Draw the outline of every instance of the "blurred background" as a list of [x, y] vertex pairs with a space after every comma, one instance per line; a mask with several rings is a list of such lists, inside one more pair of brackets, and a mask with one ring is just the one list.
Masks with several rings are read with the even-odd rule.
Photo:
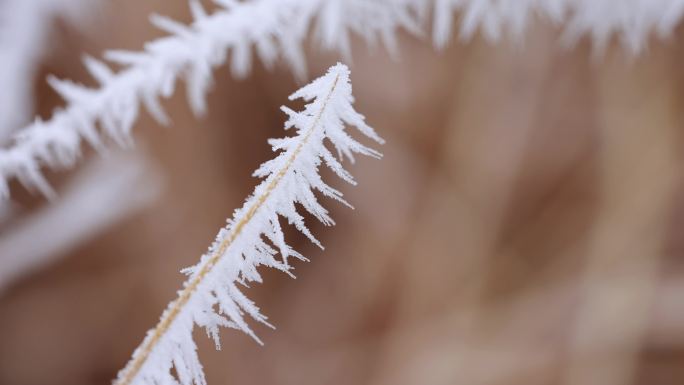
[[[329, 229], [310, 222], [326, 249], [323, 253], [293, 232], [290, 242], [313, 261], [296, 265], [296, 281], [278, 272], [263, 271], [265, 283], [247, 290], [278, 330], [255, 326], [266, 347], [235, 331], [222, 331], [223, 351], [217, 352], [201, 330], [195, 332], [209, 384], [530, 385], [672, 385], [684, 383], [684, 119], [684, 29], [680, 28], [668, 39], [650, 40], [647, 49], [636, 57], [615, 43], [596, 56], [589, 38], [568, 49], [558, 44], [559, 30], [541, 21], [532, 22], [523, 40], [492, 44], [477, 36], [468, 42], [455, 40], [440, 53], [426, 41], [402, 34], [398, 60], [356, 40], [351, 65], [356, 107], [386, 140], [383, 161], [361, 159], [349, 169], [360, 182], [355, 188], [338, 183], [356, 211], [328, 202], [338, 226]], [[0, 385], [109, 384], [184, 280], [178, 270], [195, 263], [228, 217], [258, 182], [249, 175], [259, 164], [273, 156], [265, 139], [281, 136], [284, 117], [278, 108], [298, 86], [284, 64], [268, 72], [258, 62], [247, 79], [234, 79], [226, 67], [217, 70], [207, 117], [197, 120], [192, 114], [181, 90], [166, 103], [174, 124], [164, 129], [145, 114], [135, 126], [136, 147], [96, 155], [89, 149], [75, 170], [48, 172], [61, 197], [52, 203], [14, 184], [12, 201], [0, 208]], [[0, 56], [17, 71], [3, 83], [2, 107], [14, 102], [12, 121], [28, 122], [35, 113], [46, 118], [62, 101], [44, 82], [47, 73], [92, 84], [81, 64], [82, 53], [98, 56], [108, 48], [139, 49], [144, 42], [163, 34], [149, 25], [148, 16], [153, 11], [189, 22], [186, 1], [122, 0], [85, 2], [51, 11], [25, 13], [21, 26], [36, 25], [43, 29], [30, 37], [9, 27], [20, 13], [0, 13]], [[309, 78], [317, 76], [340, 58], [310, 45]], [[17, 124], [2, 123], [0, 137], [4, 142]]]

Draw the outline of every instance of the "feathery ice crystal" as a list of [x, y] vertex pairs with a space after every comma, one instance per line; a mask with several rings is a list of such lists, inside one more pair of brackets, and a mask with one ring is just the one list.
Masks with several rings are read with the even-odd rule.
[[653, 32], [661, 36], [668, 35], [679, 22], [684, 12], [684, 0], [248, 0], [213, 0], [218, 9], [209, 15], [202, 7], [200, 0], [188, 0], [195, 20], [188, 26], [160, 16], [153, 16], [152, 22], [170, 35], [147, 43], [141, 52], [108, 51], [105, 58], [125, 68], [115, 74], [106, 64], [91, 58], [86, 59], [86, 66], [101, 86], [92, 89], [51, 77], [50, 82], [68, 104], [46, 121], [38, 120], [17, 132], [10, 145], [0, 150], [0, 196], [9, 196], [8, 182], [17, 177], [26, 187], [38, 189], [49, 198], [55, 194], [42, 175], [41, 167], [70, 167], [78, 157], [83, 139], [96, 148], [102, 147], [102, 135], [126, 145], [131, 142], [130, 133], [142, 104], [161, 125], [170, 122], [158, 100], [173, 95], [176, 79], [186, 79], [189, 104], [198, 115], [204, 112], [206, 94], [213, 81], [212, 69], [228, 61], [235, 76], [246, 76], [251, 66], [253, 52], [267, 68], [282, 56], [299, 78], [304, 78], [306, 67], [302, 46], [310, 31], [321, 45], [350, 56], [350, 32], [359, 35], [372, 45], [380, 40], [393, 54], [397, 52], [396, 31], [404, 29], [415, 35], [421, 35], [431, 9], [433, 17], [433, 42], [438, 47], [443, 47], [450, 39], [456, 22], [455, 11], [461, 14], [460, 33], [467, 40], [480, 30], [488, 40], [497, 41], [508, 32], [519, 37], [534, 17], [539, 16], [561, 25], [565, 42], [572, 42], [585, 34], [590, 34], [599, 51], [616, 35], [634, 52], [639, 51]]
[[147, 43], [142, 52], [108, 51], [105, 58], [125, 68], [116, 74], [103, 62], [87, 57], [84, 64], [101, 86], [92, 89], [51, 76], [50, 83], [68, 104], [46, 121], [37, 120], [32, 124], [18, 131], [10, 146], [0, 149], [0, 196], [9, 196], [8, 182], [16, 177], [27, 187], [37, 189], [47, 197], [56, 195], [41, 173], [41, 166], [70, 167], [79, 156], [81, 143], [84, 139], [97, 149], [102, 147], [102, 135], [112, 139], [122, 146], [130, 146], [132, 129], [142, 104], [160, 124], [168, 124], [169, 120], [158, 99], [173, 95], [176, 80], [182, 78], [186, 81], [188, 101], [196, 115], [204, 114], [206, 95], [213, 81], [212, 69], [228, 61], [235, 76], [244, 76], [250, 71], [253, 50], [264, 65], [269, 67], [280, 57], [284, 58], [298, 78], [305, 78], [306, 66], [302, 45], [313, 25], [320, 43], [327, 48], [350, 54], [350, 31], [359, 34], [371, 43], [379, 39], [390, 49], [396, 47], [395, 30], [402, 27], [417, 30], [408, 8], [396, 5], [406, 0], [255, 0], [249, 1], [215, 0], [219, 8], [209, 15], [198, 0], [189, 0], [194, 20], [189, 26], [158, 15], [152, 16], [152, 22], [170, 35]]
[[[290, 274], [289, 257], [305, 260], [303, 256], [286, 244], [279, 217], [284, 218], [317, 245], [321, 246], [304, 224], [304, 220], [294, 207], [297, 202], [325, 225], [335, 224], [317, 200], [314, 191], [348, 205], [343, 199], [341, 193], [324, 183], [319, 173], [319, 167], [324, 164], [345, 181], [354, 184], [354, 180], [323, 142], [328, 141], [340, 158], [346, 157], [352, 161], [355, 153], [380, 158], [381, 154], [353, 139], [347, 132], [345, 126], [354, 126], [364, 135], [379, 143], [384, 142], [352, 107], [353, 99], [348, 67], [337, 63], [326, 74], [294, 93], [289, 99], [301, 98], [310, 102], [301, 113], [282, 106], [282, 110], [290, 117], [285, 124], [285, 129], [294, 128], [297, 133], [293, 136], [270, 140], [273, 149], [280, 152], [275, 158], [262, 164], [255, 172], [253, 176], [264, 178], [241, 208], [236, 211], [226, 227], [219, 232], [214, 243], [196, 266], [184, 270], [189, 276], [175, 301], [171, 302], [155, 329], [149, 331], [141, 346], [136, 350], [128, 364], [120, 373], [114, 385], [159, 384], [206, 385], [192, 333], [195, 324], [204, 327], [219, 348], [219, 326], [241, 330], [260, 342], [245, 320], [245, 313], [255, 320], [268, 325], [258, 308], [239, 290], [239, 285], [254, 281], [262, 282], [256, 267], [261, 265], [274, 268]], [[171, 373], [172, 367], [177, 375]]]
[[661, 38], [669, 35], [679, 22], [684, 14], [684, 0], [678, 0], [441, 0], [434, 0], [434, 16], [433, 39], [436, 46], [443, 47], [451, 37], [452, 26], [456, 20], [453, 16], [453, 11], [458, 11], [461, 15], [460, 33], [464, 40], [469, 40], [476, 32], [481, 31], [485, 38], [491, 41], [498, 41], [507, 33], [518, 37], [522, 36], [525, 29], [535, 17], [541, 17], [561, 26], [563, 31], [562, 40], [569, 45], [585, 34], [590, 36], [598, 52], [604, 49], [610, 39], [617, 35], [622, 44], [635, 53], [643, 49], [651, 33], [656, 32]]

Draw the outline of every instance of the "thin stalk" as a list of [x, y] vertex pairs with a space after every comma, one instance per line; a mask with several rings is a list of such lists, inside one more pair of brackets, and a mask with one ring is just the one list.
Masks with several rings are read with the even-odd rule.
[[283, 168], [272, 178], [265, 191], [249, 209], [245, 215], [238, 221], [229, 235], [222, 240], [216, 252], [212, 255], [180, 293], [178, 297], [173, 302], [170, 308], [156, 326], [150, 339], [142, 347], [136, 357], [129, 361], [120, 380], [115, 381], [113, 385], [130, 385], [135, 377], [139, 372], [153, 350], [162, 337], [167, 331], [195, 292], [202, 281], [206, 277], [246, 226], [266, 201], [288, 171], [306, 143], [319, 124], [321, 118], [338, 83], [339, 75], [337, 75], [325, 100], [311, 127], [295, 149]]

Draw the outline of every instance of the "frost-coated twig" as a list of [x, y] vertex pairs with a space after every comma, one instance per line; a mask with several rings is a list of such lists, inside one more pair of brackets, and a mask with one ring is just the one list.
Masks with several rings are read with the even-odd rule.
[[123, 146], [131, 144], [130, 133], [142, 103], [158, 122], [165, 124], [169, 121], [158, 99], [172, 96], [177, 78], [185, 78], [189, 102], [196, 115], [205, 112], [206, 94], [212, 83], [212, 69], [227, 61], [229, 52], [232, 72], [237, 75], [244, 75], [250, 70], [252, 46], [265, 66], [270, 66], [280, 56], [285, 58], [300, 79], [305, 75], [305, 62], [302, 45], [315, 19], [319, 42], [329, 48], [349, 53], [349, 31], [358, 33], [372, 43], [378, 37], [391, 49], [395, 46], [394, 29], [401, 27], [416, 29], [406, 7], [395, 6], [404, 0], [256, 0], [241, 2], [230, 0], [215, 0], [222, 7], [208, 15], [197, 0], [190, 0], [194, 23], [186, 26], [161, 16], [153, 16], [151, 22], [171, 35], [148, 43], [142, 52], [109, 51], [104, 57], [125, 67], [116, 74], [103, 63], [92, 58], [85, 58], [86, 67], [101, 85], [97, 88], [88, 88], [52, 77], [49, 82], [67, 101], [66, 107], [55, 112], [50, 120], [36, 122], [20, 131], [9, 148], [0, 150], [0, 195], [9, 196], [7, 183], [16, 176], [28, 187], [37, 189], [50, 198], [54, 193], [42, 175], [41, 166], [68, 167], [78, 158], [82, 139], [87, 140], [95, 148], [102, 148], [100, 130]]
[[[318, 169], [323, 163], [344, 180], [353, 184], [354, 180], [323, 142], [327, 140], [340, 156], [352, 160], [355, 153], [380, 158], [380, 153], [361, 144], [348, 135], [345, 125], [355, 126], [361, 133], [379, 143], [384, 142], [352, 107], [353, 100], [347, 67], [338, 63], [324, 75], [293, 94], [290, 99], [301, 98], [310, 102], [301, 113], [285, 107], [281, 109], [290, 116], [284, 128], [296, 128], [296, 136], [269, 140], [278, 155], [255, 171], [254, 175], [264, 179], [224, 228], [218, 234], [214, 243], [196, 266], [185, 270], [189, 277], [177, 299], [170, 304], [156, 327], [150, 331], [127, 365], [120, 373], [115, 385], [169, 384], [202, 385], [206, 383], [191, 332], [195, 324], [204, 327], [219, 348], [218, 330], [220, 326], [241, 330], [260, 342], [244, 319], [244, 312], [260, 323], [268, 324], [258, 308], [238, 290], [238, 285], [253, 281], [262, 282], [256, 267], [262, 265], [274, 268], [290, 274], [289, 257], [306, 259], [286, 244], [279, 220], [280, 215], [316, 244], [321, 245], [306, 227], [302, 216], [297, 212], [295, 204], [299, 203], [311, 214], [327, 226], [334, 224], [326, 209], [319, 204], [314, 191], [348, 205], [343, 199], [341, 193], [323, 182]], [[170, 373], [173, 367], [177, 375], [177, 379]], [[280, 261], [274, 257], [280, 252]]]
[[204, 113], [206, 93], [212, 82], [212, 69], [228, 60], [235, 75], [245, 75], [251, 67], [252, 47], [260, 60], [268, 67], [279, 57], [284, 57], [299, 78], [304, 78], [305, 64], [302, 44], [312, 29], [319, 44], [350, 56], [350, 31], [360, 35], [370, 43], [381, 41], [392, 52], [397, 52], [396, 31], [401, 28], [421, 34], [420, 21], [424, 21], [429, 9], [434, 9], [433, 42], [440, 48], [448, 42], [455, 22], [454, 11], [461, 13], [460, 33], [466, 40], [479, 30], [490, 40], [497, 41], [508, 32], [519, 36], [536, 15], [561, 24], [566, 43], [588, 33], [600, 51], [613, 36], [620, 36], [624, 44], [634, 51], [640, 50], [653, 31], [662, 36], [669, 34], [681, 19], [684, 12], [684, 0], [316, 0], [214, 0], [220, 7], [215, 13], [207, 14], [200, 5], [200, 0], [189, 0], [194, 18], [192, 25], [184, 25], [156, 15], [152, 22], [171, 35], [148, 43], [142, 52], [110, 51], [104, 57], [125, 67], [116, 74], [101, 62], [88, 57], [85, 64], [101, 86], [91, 89], [53, 78], [50, 82], [66, 100], [67, 105], [46, 121], [38, 121], [20, 130], [9, 147], [0, 150], [0, 195], [8, 197], [7, 182], [16, 177], [28, 187], [37, 189], [49, 197], [55, 195], [41, 173], [41, 167], [69, 167], [79, 155], [82, 139], [88, 140], [96, 149], [102, 147], [101, 132], [123, 145], [131, 144], [130, 133], [141, 104], [163, 125], [169, 121], [158, 100], [173, 95], [176, 79], [185, 78], [189, 102], [196, 114]]

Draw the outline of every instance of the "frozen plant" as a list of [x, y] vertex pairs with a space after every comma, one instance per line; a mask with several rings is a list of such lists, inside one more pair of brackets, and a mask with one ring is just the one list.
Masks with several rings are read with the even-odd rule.
[[669, 35], [681, 19], [684, 9], [684, 0], [486, 0], [434, 0], [434, 17], [433, 40], [438, 47], [444, 47], [451, 37], [455, 10], [462, 14], [460, 32], [464, 40], [468, 40], [479, 30], [489, 40], [495, 42], [500, 40], [508, 31], [519, 38], [533, 18], [540, 17], [562, 26], [563, 35], [562, 39], [567, 43], [573, 43], [580, 37], [586, 34], [590, 35], [598, 51], [602, 50], [613, 36], [618, 36], [624, 45], [634, 52], [641, 51], [651, 33], [656, 32], [661, 38]]
[[282, 106], [289, 118], [285, 124], [285, 129], [295, 128], [296, 135], [269, 141], [275, 151], [280, 151], [275, 158], [264, 163], [254, 172], [254, 176], [264, 179], [218, 234], [215, 241], [197, 265], [184, 270], [189, 277], [176, 299], [170, 303], [156, 327], [150, 331], [125, 368], [120, 373], [114, 385], [173, 384], [202, 385], [206, 382], [192, 335], [194, 325], [203, 326], [219, 348], [219, 327], [235, 328], [260, 341], [247, 323], [245, 313], [257, 321], [270, 326], [255, 304], [244, 295], [238, 286], [251, 282], [262, 282], [256, 267], [266, 266], [291, 274], [290, 257], [305, 260], [303, 256], [288, 246], [285, 240], [279, 217], [283, 218], [317, 245], [322, 247], [306, 226], [295, 205], [299, 204], [325, 225], [334, 225], [327, 211], [318, 201], [314, 191], [348, 205], [341, 193], [325, 183], [319, 173], [319, 167], [324, 164], [342, 179], [354, 185], [354, 180], [324, 142], [328, 141], [339, 157], [354, 161], [354, 153], [380, 158], [381, 154], [353, 139], [348, 133], [345, 126], [354, 126], [364, 135], [379, 143], [384, 142], [352, 107], [353, 99], [348, 68], [340, 63], [328, 69], [328, 73], [292, 94], [290, 100], [300, 98], [309, 102], [301, 113]]
[[204, 113], [206, 94], [213, 80], [212, 69], [229, 60], [233, 75], [245, 76], [251, 68], [252, 50], [265, 66], [270, 67], [279, 57], [285, 60], [298, 78], [304, 79], [306, 68], [302, 46], [311, 31], [317, 42], [325, 48], [337, 50], [347, 57], [351, 55], [350, 35], [355, 32], [371, 45], [381, 42], [393, 53], [398, 54], [396, 31], [404, 29], [419, 37], [432, 9], [433, 43], [441, 48], [450, 40], [456, 13], [461, 13], [461, 36], [467, 40], [480, 30], [490, 41], [497, 41], [509, 31], [519, 38], [533, 18], [539, 17], [561, 25], [565, 42], [574, 42], [578, 37], [589, 34], [600, 51], [612, 37], [617, 36], [634, 52], [639, 51], [653, 32], [661, 36], [668, 35], [680, 20], [684, 9], [684, 0], [327, 0], [213, 0], [219, 7], [212, 15], [205, 12], [199, 0], [188, 0], [195, 20], [188, 26], [160, 16], [152, 16], [152, 22], [170, 35], [147, 43], [141, 52], [108, 51], [104, 58], [125, 68], [114, 74], [105, 63], [91, 58], [85, 59], [86, 66], [101, 85], [92, 89], [51, 77], [50, 82], [68, 103], [47, 121], [37, 120], [29, 126], [19, 130], [9, 146], [0, 150], [0, 195], [8, 197], [8, 181], [18, 177], [26, 187], [37, 189], [50, 198], [55, 194], [42, 175], [41, 166], [70, 167], [78, 157], [83, 139], [96, 148], [102, 148], [102, 133], [124, 146], [130, 144], [132, 128], [142, 103], [161, 125], [170, 122], [158, 99], [173, 95], [176, 79], [185, 78], [189, 102], [196, 114]]
[[207, 14], [198, 0], [189, 0], [194, 22], [190, 25], [184, 25], [162, 16], [152, 16], [152, 22], [170, 35], [145, 44], [144, 52], [109, 51], [104, 55], [107, 59], [126, 68], [115, 74], [104, 62], [88, 57], [84, 63], [101, 86], [92, 89], [67, 81], [50, 78], [50, 83], [68, 104], [53, 114], [52, 118], [46, 121], [39, 120], [19, 131], [10, 147], [0, 150], [0, 195], [9, 196], [8, 181], [16, 176], [28, 187], [38, 189], [48, 198], [55, 195], [41, 173], [41, 166], [70, 167], [80, 154], [81, 143], [84, 139], [97, 149], [103, 147], [101, 131], [124, 147], [130, 144], [132, 127], [136, 120], [142, 103], [159, 123], [168, 124], [169, 120], [158, 99], [172, 96], [177, 78], [185, 78], [188, 100], [194, 112], [199, 115], [204, 114], [206, 94], [213, 80], [212, 69], [229, 59], [234, 75], [245, 76], [250, 69], [253, 49], [266, 66], [271, 66], [277, 58], [283, 56], [299, 79], [305, 78], [306, 68], [302, 45], [310, 29], [314, 28], [322, 46], [349, 54], [349, 32], [356, 32], [371, 42], [381, 40], [390, 48], [395, 47], [395, 30], [400, 27], [416, 29], [408, 8], [396, 6], [405, 0], [255, 0], [251, 1], [215, 0], [220, 8], [212, 14]]
[[[419, 36], [431, 13], [433, 44], [444, 47], [457, 27], [466, 41], [481, 32], [489, 41], [498, 41], [510, 31], [519, 38], [534, 17], [549, 20], [559, 25], [565, 41], [571, 42], [588, 33], [599, 49], [616, 36], [634, 52], [641, 50], [650, 34], [668, 35], [681, 19], [684, 0], [243, 0], [213, 0], [218, 6], [214, 13], [206, 13], [199, 0], [189, 0], [194, 21], [187, 26], [157, 15], [151, 21], [169, 35], [145, 44], [141, 52], [108, 51], [104, 59], [123, 68], [117, 73], [102, 61], [86, 57], [85, 65], [100, 85], [92, 89], [67, 81], [50, 78], [51, 85], [62, 95], [67, 104], [46, 121], [38, 120], [19, 131], [8, 146], [0, 150], [0, 195], [9, 196], [8, 182], [15, 177], [49, 197], [55, 194], [42, 175], [41, 167], [70, 167], [79, 156], [84, 139], [99, 150], [107, 137], [124, 146], [130, 145], [132, 128], [143, 105], [161, 125], [170, 122], [159, 100], [173, 95], [177, 79], [185, 79], [189, 105], [198, 116], [205, 112], [206, 95], [212, 84], [214, 68], [228, 62], [235, 77], [248, 75], [254, 55], [267, 67], [284, 58], [298, 79], [306, 76], [306, 62], [302, 47], [310, 34], [320, 46], [351, 56], [351, 34], [362, 36], [369, 45], [380, 42], [393, 53], [398, 53], [397, 31], [403, 28]], [[296, 128], [296, 136], [270, 141], [274, 149], [282, 152], [254, 173], [264, 180], [218, 235], [215, 242], [197, 266], [187, 269], [188, 281], [165, 312], [156, 328], [151, 330], [120, 375], [115, 384], [205, 384], [205, 380], [192, 335], [195, 324], [205, 328], [218, 344], [218, 330], [220, 326], [238, 329], [259, 340], [246, 321], [246, 315], [267, 325], [265, 316], [241, 292], [238, 285], [261, 280], [256, 268], [262, 264], [291, 274], [288, 257], [305, 259], [285, 243], [279, 220], [280, 215], [320, 247], [294, 206], [297, 202], [324, 224], [333, 224], [326, 210], [318, 203], [314, 191], [343, 202], [341, 194], [322, 181], [317, 169], [323, 163], [348, 182], [354, 181], [323, 142], [327, 139], [338, 155], [352, 159], [355, 153], [379, 157], [377, 152], [358, 143], [346, 133], [344, 123], [356, 126], [363, 134], [379, 142], [383, 142], [353, 109], [348, 68], [338, 64], [324, 76], [292, 95], [310, 101], [303, 112], [283, 109], [290, 117], [286, 126]], [[455, 14], [461, 14], [461, 26], [455, 27]], [[10, 91], [5, 94], [12, 99], [17, 93]]]

